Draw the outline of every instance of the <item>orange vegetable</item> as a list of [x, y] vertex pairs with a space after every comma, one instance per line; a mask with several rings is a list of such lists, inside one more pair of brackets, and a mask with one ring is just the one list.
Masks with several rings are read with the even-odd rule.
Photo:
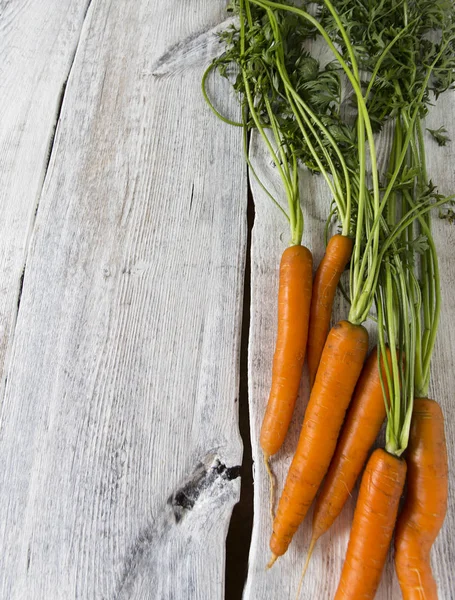
[[310, 390], [313, 386], [322, 353], [329, 330], [334, 298], [340, 278], [351, 256], [353, 245], [353, 239], [339, 234], [332, 237], [329, 241], [323, 258], [314, 277], [307, 348], [307, 354], [310, 382]]
[[306, 349], [312, 288], [312, 254], [305, 246], [295, 245], [286, 249], [282, 256], [280, 267], [278, 307], [278, 332], [273, 362], [271, 390], [260, 436], [260, 443], [266, 460], [279, 450], [285, 439], [294, 409], [299, 390]]
[[368, 462], [362, 479], [346, 556], [335, 600], [364, 600], [373, 599], [379, 584], [396, 521], [400, 497], [403, 490], [406, 474], [406, 462], [382, 449], [378, 449], [373, 452]]
[[[316, 501], [313, 516], [312, 546], [331, 526], [340, 513], [353, 489], [386, 416], [386, 411], [378, 364], [377, 348], [368, 358], [356, 387], [352, 402], [349, 408], [340, 438], [328, 472]], [[391, 357], [388, 351], [388, 360], [391, 369]], [[382, 367], [384, 383], [386, 377]]]
[[433, 577], [430, 560], [431, 548], [442, 526], [446, 514], [448, 494], [448, 464], [443, 415], [440, 406], [433, 400], [423, 398], [415, 400], [407, 457], [408, 468], [406, 501], [398, 521], [395, 538], [395, 565], [404, 600], [437, 600], [438, 596], [436, 583]]
[[271, 564], [281, 555], [285, 553], [292, 538], [299, 525], [303, 520], [315, 496], [332, 458], [344, 417], [366, 356], [368, 345], [368, 333], [362, 325], [354, 325], [347, 321], [341, 321], [333, 327], [329, 334], [324, 348], [315, 382], [310, 397], [296, 452], [289, 471], [274, 521], [270, 547], [273, 554]]

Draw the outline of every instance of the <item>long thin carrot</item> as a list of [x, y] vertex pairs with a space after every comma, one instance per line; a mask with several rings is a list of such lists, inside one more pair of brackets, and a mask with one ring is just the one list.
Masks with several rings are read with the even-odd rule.
[[448, 493], [448, 467], [443, 415], [440, 407], [435, 401], [428, 399], [415, 399], [413, 418], [407, 455], [408, 468], [406, 501], [398, 521], [395, 538], [395, 565], [404, 600], [437, 600], [438, 596], [436, 583], [433, 577], [430, 560], [431, 548], [442, 526], [446, 514]]
[[363, 326], [341, 321], [333, 327], [329, 334], [324, 348], [315, 382], [306, 411], [297, 449], [290, 468], [274, 521], [270, 547], [273, 554], [271, 563], [285, 553], [292, 538], [299, 525], [303, 520], [317, 492], [319, 486], [329, 466], [346, 411], [364, 362], [368, 347], [368, 333]]
[[[408, 444], [410, 418], [412, 413], [414, 382], [413, 374], [415, 338], [413, 339], [412, 325], [416, 318], [414, 298], [407, 288], [407, 279], [399, 255], [393, 255], [393, 270], [390, 261], [384, 261], [376, 304], [378, 319], [378, 344], [386, 373], [388, 400], [386, 407], [387, 418], [386, 439], [386, 449], [375, 449], [368, 462], [362, 480], [345, 560], [335, 600], [372, 600], [375, 596], [386, 559], [396, 521], [399, 503], [406, 477], [406, 463], [401, 457]], [[386, 368], [386, 356], [390, 350], [392, 369]], [[397, 340], [404, 344], [397, 349]], [[385, 333], [387, 337], [389, 351], [385, 343]], [[409, 359], [403, 360], [404, 355]]]
[[390, 544], [398, 510], [399, 502], [406, 476], [406, 462], [382, 449], [377, 449], [372, 454], [367, 464], [362, 480], [345, 561], [335, 600], [366, 600], [374, 598], [381, 576]]
[[[386, 416], [386, 408], [384, 400], [384, 392], [389, 396], [387, 382], [385, 376], [384, 362], [381, 356], [381, 370], [385, 386], [384, 391], [381, 383], [381, 377], [378, 366], [378, 351], [376, 347], [366, 362], [356, 387], [331, 464], [316, 500], [313, 515], [312, 536], [306, 559], [302, 573], [297, 597], [300, 597], [300, 590], [316, 544], [319, 538], [332, 526], [350, 495]], [[386, 352], [389, 369], [392, 369], [392, 360], [389, 348]]]
[[[378, 352], [376, 348], [370, 355], [365, 365], [355, 390], [352, 402], [349, 408], [340, 438], [328, 472], [316, 501], [313, 516], [312, 537], [311, 546], [315, 543], [331, 526], [340, 513], [353, 489], [386, 416], [386, 411], [380, 374], [378, 366]], [[388, 350], [387, 357], [391, 369], [391, 356]], [[384, 366], [382, 362], [382, 369], [384, 373]]]
[[354, 240], [344, 235], [336, 234], [329, 241], [324, 256], [316, 272], [313, 284], [307, 351], [307, 358], [309, 370], [310, 390], [313, 385], [323, 349], [330, 327], [330, 322], [335, 294], [341, 276], [351, 256]]
[[285, 249], [281, 259], [278, 304], [278, 329], [275, 353], [273, 361], [272, 382], [268, 403], [261, 430], [260, 443], [266, 460], [278, 451], [285, 439], [292, 416], [299, 389], [306, 349], [312, 286], [312, 254], [305, 246], [295, 245]]

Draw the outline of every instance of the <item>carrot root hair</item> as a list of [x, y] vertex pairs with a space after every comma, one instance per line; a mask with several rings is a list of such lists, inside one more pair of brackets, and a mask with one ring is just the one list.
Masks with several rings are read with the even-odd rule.
[[299, 582], [298, 590], [297, 591], [296, 600], [299, 600], [301, 593], [302, 588], [304, 579], [315, 547], [318, 538], [312, 538], [304, 565]]

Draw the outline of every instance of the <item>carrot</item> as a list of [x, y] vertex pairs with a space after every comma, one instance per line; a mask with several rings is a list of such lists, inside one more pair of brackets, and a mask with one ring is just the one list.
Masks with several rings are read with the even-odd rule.
[[[356, 388], [333, 459], [323, 485], [316, 501], [313, 516], [312, 536], [311, 547], [331, 526], [340, 513], [353, 489], [373, 444], [386, 417], [386, 411], [378, 364], [378, 352], [376, 348], [370, 355], [364, 367]], [[388, 349], [387, 358], [391, 369], [391, 355]]]
[[307, 355], [310, 383], [310, 390], [313, 385], [321, 356], [330, 327], [330, 322], [335, 294], [340, 278], [351, 256], [353, 245], [353, 240], [346, 236], [337, 234], [330, 239], [323, 258], [318, 268], [314, 279], [311, 306], [309, 331], [308, 336]]
[[312, 254], [305, 246], [295, 245], [285, 250], [281, 258], [278, 305], [278, 331], [272, 371], [272, 384], [267, 407], [261, 430], [260, 443], [266, 460], [279, 450], [285, 439], [294, 409], [299, 390], [306, 349], [312, 286]]
[[381, 576], [390, 544], [398, 510], [399, 501], [404, 485], [406, 473], [406, 462], [380, 448], [373, 452], [368, 462], [362, 479], [345, 561], [335, 600], [365, 600], [374, 598]]
[[[366, 460], [368, 453], [378, 434], [386, 415], [386, 410], [384, 400], [384, 390], [389, 397], [385, 374], [384, 363], [381, 357], [381, 369], [385, 387], [383, 392], [378, 365], [378, 351], [376, 347], [369, 357], [363, 369], [355, 390], [331, 464], [316, 500], [313, 515], [312, 536], [305, 563], [302, 572], [297, 598], [300, 598], [300, 590], [316, 544], [319, 538], [330, 528], [338, 516], [351, 493]], [[389, 347], [386, 352], [389, 369], [393, 368]]]
[[[396, 521], [399, 503], [406, 477], [406, 462], [399, 457], [407, 448], [410, 418], [412, 410], [414, 382], [413, 371], [414, 360], [403, 360], [403, 355], [412, 356], [412, 352], [406, 352], [412, 346], [407, 336], [410, 331], [410, 316], [415, 317], [413, 298], [406, 287], [405, 273], [398, 257], [394, 256], [394, 271], [389, 261], [384, 261], [376, 303], [378, 319], [378, 344], [383, 358], [390, 352], [392, 372], [385, 366], [388, 398], [387, 407], [386, 449], [377, 449], [371, 455], [362, 478], [345, 560], [335, 600], [366, 600], [374, 598], [381, 578]], [[397, 348], [397, 340], [403, 341], [403, 348]], [[389, 351], [383, 334], [387, 334]], [[397, 289], [403, 292], [400, 296]]]
[[368, 346], [368, 333], [363, 326], [341, 321], [331, 329], [325, 345], [305, 416], [296, 452], [289, 471], [274, 521], [270, 547], [273, 553], [270, 565], [280, 556], [284, 554], [295, 532], [305, 516], [317, 492], [319, 486], [329, 466], [346, 411], [364, 362]]
[[413, 417], [407, 454], [408, 472], [407, 480], [408, 484], [405, 504], [398, 521], [395, 538], [395, 565], [404, 600], [437, 600], [438, 596], [436, 583], [433, 577], [430, 560], [431, 548], [442, 526], [447, 509], [448, 487], [448, 470], [447, 453], [442, 410], [434, 400], [422, 398], [415, 400]]

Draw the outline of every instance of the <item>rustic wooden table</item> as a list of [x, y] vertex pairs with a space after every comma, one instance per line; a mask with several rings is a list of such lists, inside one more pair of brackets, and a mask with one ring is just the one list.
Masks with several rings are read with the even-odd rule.
[[[225, 0], [40, 0], [0, 0], [0, 600], [178, 600], [240, 598], [246, 581], [244, 600], [293, 599], [309, 538], [308, 524], [301, 527], [287, 555], [268, 573], [268, 486], [258, 447], [258, 430], [268, 391], [275, 332], [277, 266], [286, 241], [286, 222], [253, 181], [249, 192], [240, 131], [220, 123], [206, 108], [199, 87], [204, 67], [219, 50], [216, 33], [225, 20]], [[445, 410], [450, 457], [455, 458], [455, 400], [452, 393], [455, 344], [455, 226], [443, 222], [435, 224], [442, 271], [443, 315], [434, 361], [432, 392]], [[302, 598], [332, 599], [342, 564], [355, 497], [330, 532], [321, 540], [306, 578]], [[455, 471], [452, 464], [449, 512], [432, 557], [442, 600], [454, 599]], [[303, 175], [302, 184], [306, 220], [305, 243], [313, 249], [316, 263], [321, 258], [323, 222], [329, 199], [320, 179]], [[441, 149], [432, 144], [428, 168], [445, 193], [455, 189], [455, 144]], [[293, 453], [307, 395], [305, 383], [291, 435], [273, 464], [280, 486]], [[455, 96], [449, 93], [428, 120], [438, 128], [443, 122], [455, 140]], [[209, 88], [219, 106], [234, 115], [237, 106], [224, 83], [213, 78]], [[273, 168], [254, 137], [249, 150], [259, 172], [274, 186]], [[390, 559], [377, 598], [381, 600], [401, 598]], [[344, 314], [346, 306], [340, 301], [335, 315]]]

